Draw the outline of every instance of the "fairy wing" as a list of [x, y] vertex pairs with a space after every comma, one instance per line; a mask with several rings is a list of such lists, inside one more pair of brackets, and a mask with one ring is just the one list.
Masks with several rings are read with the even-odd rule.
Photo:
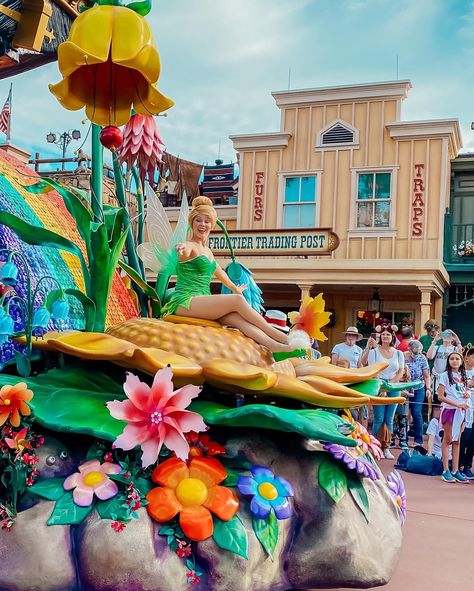
[[146, 182], [145, 191], [146, 196], [145, 213], [146, 226], [149, 242], [143, 243], [139, 245], [137, 251], [139, 256], [147, 266], [157, 272], [167, 267], [171, 275], [175, 273], [178, 256], [174, 249], [176, 245], [186, 240], [188, 224], [189, 207], [185, 193], [183, 195], [181, 206], [176, 227], [173, 231], [164, 207], [150, 185]]
[[137, 253], [146, 266], [157, 272], [157, 291], [159, 298], [163, 301], [170, 276], [176, 274], [178, 259], [178, 254], [175, 250], [175, 246], [186, 239], [188, 224], [189, 207], [185, 193], [183, 195], [178, 221], [176, 227], [173, 231], [164, 207], [150, 185], [146, 183], [145, 187], [146, 203], [146, 211], [145, 218], [149, 241], [138, 246]]

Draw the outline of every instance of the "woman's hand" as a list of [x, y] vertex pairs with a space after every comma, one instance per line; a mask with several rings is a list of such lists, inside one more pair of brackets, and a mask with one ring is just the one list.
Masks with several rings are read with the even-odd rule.
[[377, 347], [377, 341], [375, 339], [371, 338], [370, 337], [367, 343], [367, 348], [372, 349], [376, 347]]
[[180, 243], [175, 246], [175, 251], [179, 254], [177, 255], [181, 256], [186, 253], [186, 246], [184, 243]]
[[462, 403], [458, 405], [458, 408], [462, 410], [468, 410], [470, 408], [470, 404], [466, 403]]
[[380, 392], [379, 392], [378, 396], [381, 397], [387, 397], [387, 393], [386, 391], [382, 391]]
[[248, 288], [248, 285], [246, 284], [241, 284], [236, 286], [235, 287], [235, 292], [241, 295], [242, 295], [244, 291]]

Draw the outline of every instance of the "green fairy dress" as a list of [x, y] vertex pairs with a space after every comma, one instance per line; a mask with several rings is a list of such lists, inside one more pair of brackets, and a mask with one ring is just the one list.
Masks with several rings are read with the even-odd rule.
[[206, 255], [200, 255], [185, 262], [179, 262], [177, 266], [177, 277], [176, 286], [170, 297], [161, 311], [162, 316], [174, 314], [180, 306], [189, 309], [192, 298], [196, 296], [211, 295], [210, 288], [211, 279], [214, 274], [217, 265], [216, 261], [211, 261]]

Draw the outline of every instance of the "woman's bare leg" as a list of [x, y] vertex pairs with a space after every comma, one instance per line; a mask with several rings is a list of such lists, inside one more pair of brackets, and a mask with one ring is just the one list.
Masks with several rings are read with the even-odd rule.
[[[451, 443], [452, 429], [451, 425], [447, 423], [447, 424], [443, 425], [444, 430], [444, 434], [442, 442], [442, 454], [443, 470], [445, 471], [449, 470], [449, 446]], [[453, 469], [454, 467], [454, 448], [453, 450]]]
[[[241, 308], [240, 298], [247, 304], [242, 296], [228, 295], [211, 295], [209, 296], [197, 296], [192, 299], [189, 310], [181, 306], [175, 312], [181, 316], [190, 316], [203, 319], [220, 321], [224, 318], [230, 316], [232, 321], [231, 324], [240, 330], [245, 334], [273, 352], [284, 352], [294, 350], [288, 345], [288, 341], [285, 337], [285, 342], [278, 341], [261, 328], [245, 318], [236, 308]], [[268, 327], [279, 333], [279, 331], [270, 326], [255, 310], [247, 306], [254, 312], [259, 321]]]
[[181, 306], [175, 313], [184, 316], [188, 316], [212, 320], [216, 320], [236, 311], [242, 318], [252, 325], [258, 328], [272, 339], [283, 344], [288, 344], [288, 337], [280, 331], [269, 324], [265, 320], [261, 315], [248, 305], [244, 297], [240, 295], [232, 294], [226, 295], [218, 294], [206, 296], [196, 296], [191, 299], [189, 311]]
[[239, 329], [244, 334], [256, 342], [266, 347], [273, 352], [282, 352], [291, 351], [293, 348], [288, 345], [276, 341], [270, 337], [258, 328], [249, 323], [236, 312], [233, 312], [220, 318], [219, 319], [219, 323]]

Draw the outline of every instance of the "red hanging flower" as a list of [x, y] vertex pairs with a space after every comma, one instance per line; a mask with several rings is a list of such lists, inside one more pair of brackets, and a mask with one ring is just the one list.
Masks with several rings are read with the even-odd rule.
[[154, 185], [153, 179], [159, 163], [162, 161], [163, 150], [161, 148], [164, 142], [160, 138], [157, 125], [153, 116], [149, 115], [134, 114], [125, 126], [123, 133], [123, 142], [119, 157], [120, 164], [126, 163], [129, 171], [136, 162], [139, 172], [140, 178], [143, 184], [147, 175], [151, 185]]

